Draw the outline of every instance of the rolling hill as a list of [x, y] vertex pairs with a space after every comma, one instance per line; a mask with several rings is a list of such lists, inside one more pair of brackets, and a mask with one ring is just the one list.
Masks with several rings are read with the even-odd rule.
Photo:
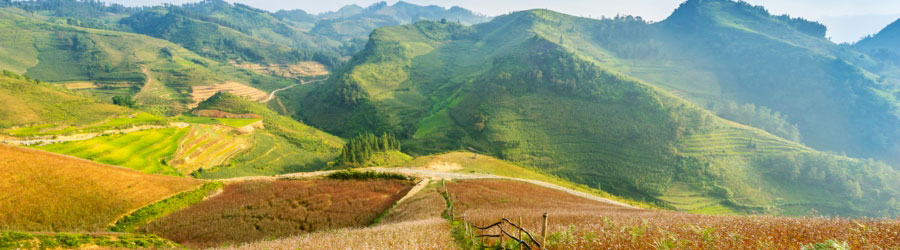
[[126, 213], [180, 192], [200, 186], [199, 180], [147, 174], [114, 166], [99, 164], [66, 156], [4, 145], [0, 145], [0, 186], [4, 191], [0, 198], [0, 230], [38, 231], [51, 232], [104, 231], [107, 225]]
[[[725, 209], [803, 214], [811, 208], [831, 214], [893, 214], [897, 212], [896, 204], [884, 201], [897, 196], [898, 187], [888, 181], [898, 175], [896, 170], [884, 164], [823, 153], [764, 131], [723, 119], [655, 84], [619, 73], [620, 69], [597, 58], [611, 53], [578, 31], [605, 25], [620, 29], [630, 22], [579, 18], [544, 10], [531, 10], [498, 17], [490, 22], [473, 26], [425, 21], [405, 26], [381, 28], [372, 33], [370, 43], [327, 83], [303, 96], [296, 118], [333, 133], [348, 137], [366, 131], [403, 135], [405, 152], [425, 154], [469, 147], [612, 193], [685, 210]], [[695, 207], [685, 205], [699, 203], [705, 206]], [[697, 197], [700, 201], [684, 202]]]
[[0, 129], [5, 129], [16, 126], [47, 124], [52, 126], [83, 125], [104, 121], [109, 118], [135, 112], [126, 108], [110, 104], [99, 103], [88, 98], [72, 93], [53, 85], [38, 82], [32, 79], [4, 70], [0, 78]]
[[[338, 11], [323, 13], [317, 16], [319, 20], [310, 32], [330, 37], [340, 41], [349, 41], [355, 39], [366, 39], [372, 30], [380, 27], [401, 25], [408, 24], [423, 20], [458, 22], [464, 24], [471, 25], [489, 21], [489, 17], [476, 14], [469, 10], [458, 7], [453, 7], [449, 9], [433, 5], [429, 6], [420, 6], [402, 1], [398, 1], [392, 5], [382, 2], [375, 3], [365, 8], [353, 5], [345, 7]], [[286, 18], [298, 21], [309, 20], [302, 17], [298, 18]]]
[[140, 109], [159, 114], [174, 115], [187, 111], [187, 105], [191, 103], [191, 87], [202, 86], [226, 82], [238, 82], [251, 87], [266, 90], [272, 90], [289, 85], [292, 81], [279, 77], [262, 75], [227, 64], [204, 58], [170, 42], [132, 33], [85, 28], [54, 22], [48, 17], [30, 14], [16, 8], [2, 8], [0, 12], [0, 26], [9, 31], [0, 37], [4, 49], [0, 51], [1, 65], [7, 66], [13, 72], [46, 82], [67, 83], [71, 82], [86, 83], [87, 87], [79, 91], [96, 94], [98, 98], [109, 100], [115, 95], [130, 96], [136, 100]]

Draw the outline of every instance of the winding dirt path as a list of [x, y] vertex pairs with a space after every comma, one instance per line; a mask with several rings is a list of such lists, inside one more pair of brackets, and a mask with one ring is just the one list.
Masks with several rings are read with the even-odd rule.
[[[445, 179], [449, 180], [460, 179], [500, 179], [524, 182], [552, 189], [562, 191], [580, 197], [611, 205], [620, 206], [630, 208], [637, 208], [630, 205], [620, 202], [571, 189], [545, 182], [533, 180], [485, 174], [454, 173], [434, 170], [411, 168], [393, 168], [371, 167], [358, 169], [362, 171], [372, 170], [373, 171], [395, 173], [418, 177], [425, 179]], [[261, 176], [241, 177], [225, 179], [218, 179], [226, 183], [259, 180], [298, 179], [323, 176], [339, 171], [337, 170], [331, 170], [327, 171], [323, 171], [296, 173], [274, 176]], [[418, 185], [423, 185], [421, 181]]]
[[[260, 102], [265, 103], [266, 103], [273, 99], [274, 98], [276, 93], [280, 91], [286, 90], [294, 87], [300, 84], [294, 84], [283, 88], [277, 89], [271, 92], [268, 98]], [[303, 85], [328, 80], [328, 78], [324, 78], [326, 79], [315, 80], [307, 82], [302, 82]]]

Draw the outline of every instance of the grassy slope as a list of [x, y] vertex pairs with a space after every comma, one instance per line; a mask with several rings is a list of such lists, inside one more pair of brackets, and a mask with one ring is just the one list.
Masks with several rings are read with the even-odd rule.
[[102, 104], [43, 83], [37, 83], [27, 80], [11, 73], [9, 76], [0, 76], [0, 128], [36, 124], [71, 125], [82, 125], [105, 120], [107, 117], [127, 114], [132, 112], [125, 108], [109, 104]]
[[[897, 187], [885, 183], [864, 186], [865, 199], [856, 198], [859, 205], [848, 205], [839, 201], [853, 196], [852, 185], [870, 177], [886, 181], [888, 177], [871, 174], [884, 171], [896, 175], [888, 166], [819, 153], [760, 130], [725, 121], [694, 105], [655, 86], [628, 78], [600, 66], [586, 52], [570, 49], [578, 44], [575, 38], [542, 33], [573, 20], [588, 21], [548, 11], [537, 10], [515, 13], [472, 28], [426, 22], [376, 30], [367, 48], [328, 84], [312, 91], [299, 118], [336, 133], [352, 134], [362, 130], [387, 131], [410, 136], [403, 148], [416, 154], [473, 147], [510, 160], [539, 168], [572, 181], [616, 194], [654, 201], [667, 206], [679, 207], [681, 202], [659, 198], [668, 196], [685, 197], [698, 194], [716, 206], [711, 211], [727, 210], [724, 206], [737, 209], [773, 211], [796, 204], [844, 214], [878, 214], [897, 210], [879, 199], [881, 188], [896, 193]], [[787, 170], [774, 167], [771, 160], [799, 167], [799, 171], [826, 172], [848, 185], [846, 189], [830, 186], [830, 196], [818, 191], [828, 186], [823, 178], [811, 178], [802, 183], [779, 177]], [[793, 158], [814, 159], [838, 163], [824, 167], [798, 162]], [[752, 188], [760, 186], [774, 187], [770, 189]], [[687, 211], [697, 208], [684, 206]]]
[[264, 106], [227, 93], [219, 93], [199, 105], [198, 109], [210, 109], [239, 114], [253, 113], [262, 116], [264, 125], [266, 129], [253, 135], [253, 147], [244, 153], [236, 157], [231, 165], [208, 171], [197, 173], [198, 177], [220, 178], [249, 175], [269, 175], [312, 170], [323, 167], [338, 154], [344, 143], [341, 139], [304, 124], [278, 114]]
[[38, 146], [39, 149], [64, 154], [108, 164], [121, 166], [149, 173], [156, 173], [170, 175], [180, 175], [179, 171], [166, 163], [179, 148], [179, 143], [185, 135], [189, 132], [190, 128], [164, 128], [139, 131], [126, 134], [103, 136], [81, 141], [77, 141]]
[[[92, 81], [104, 84], [118, 83], [112, 90], [122, 89], [122, 84], [128, 85], [121, 94], [133, 94], [133, 88], [142, 89], [135, 95], [143, 109], [156, 113], [173, 115], [186, 110], [191, 86], [218, 83], [226, 81], [235, 81], [266, 90], [273, 90], [290, 84], [288, 80], [258, 74], [204, 58], [168, 41], [130, 33], [83, 28], [47, 22], [40, 16], [26, 14], [16, 9], [1, 9], [0, 13], [4, 18], [0, 26], [24, 38], [4, 40], [4, 50], [0, 50], [0, 60], [18, 73], [25, 73], [34, 78], [44, 81], [58, 82], [71, 81]], [[111, 90], [110, 89], [82, 90], [87, 92], [96, 91], [100, 97], [108, 97]]]
[[0, 187], [4, 191], [0, 198], [0, 229], [9, 230], [42, 231], [101, 231], [116, 218], [128, 212], [174, 194], [197, 186], [200, 182], [189, 179], [146, 174], [135, 171], [33, 150], [0, 145], [0, 176], [4, 176], [0, 181]]

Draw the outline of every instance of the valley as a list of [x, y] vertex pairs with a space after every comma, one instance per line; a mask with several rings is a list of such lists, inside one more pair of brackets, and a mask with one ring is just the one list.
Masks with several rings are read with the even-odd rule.
[[135, 248], [246, 249], [616, 249], [900, 249], [900, 128], [900, 49], [894, 43], [900, 35], [897, 22], [854, 44], [836, 44], [825, 36], [827, 27], [815, 21], [771, 13], [765, 7], [734, 0], [686, 0], [665, 18], [655, 22], [629, 15], [582, 17], [546, 9], [526, 9], [489, 17], [461, 7], [421, 6], [401, 1], [343, 8], [315, 14], [300, 9], [275, 11], [219, 0], [139, 7], [94, 1], [58, 0], [0, 1], [0, 88], [0, 249]]

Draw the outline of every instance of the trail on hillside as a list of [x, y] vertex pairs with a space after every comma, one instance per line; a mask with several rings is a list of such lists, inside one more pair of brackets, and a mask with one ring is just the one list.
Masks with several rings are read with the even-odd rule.
[[[583, 198], [611, 205], [620, 206], [630, 208], [637, 208], [630, 205], [620, 202], [571, 189], [545, 182], [533, 180], [486, 174], [456, 173], [432, 170], [409, 168], [393, 168], [372, 167], [359, 169], [361, 171], [366, 171], [370, 170], [380, 172], [396, 173], [423, 178], [455, 180], [456, 179], [499, 179], [525, 182], [543, 187], [561, 191]], [[298, 179], [324, 176], [342, 170], [330, 170], [324, 171], [294, 173], [275, 176], [253, 176], [222, 179], [217, 180], [227, 183], [247, 181], [260, 180]]]
[[[294, 87], [298, 85], [299, 84], [294, 84], [283, 88], [277, 89], [271, 92], [268, 98], [260, 102], [265, 103], [266, 103], [273, 99], [274, 98], [276, 93], [280, 91], [286, 90]], [[307, 82], [303, 82], [302, 84], [310, 84], [323, 81], [328, 80], [328, 78], [324, 78], [326, 79], [315, 80]]]

